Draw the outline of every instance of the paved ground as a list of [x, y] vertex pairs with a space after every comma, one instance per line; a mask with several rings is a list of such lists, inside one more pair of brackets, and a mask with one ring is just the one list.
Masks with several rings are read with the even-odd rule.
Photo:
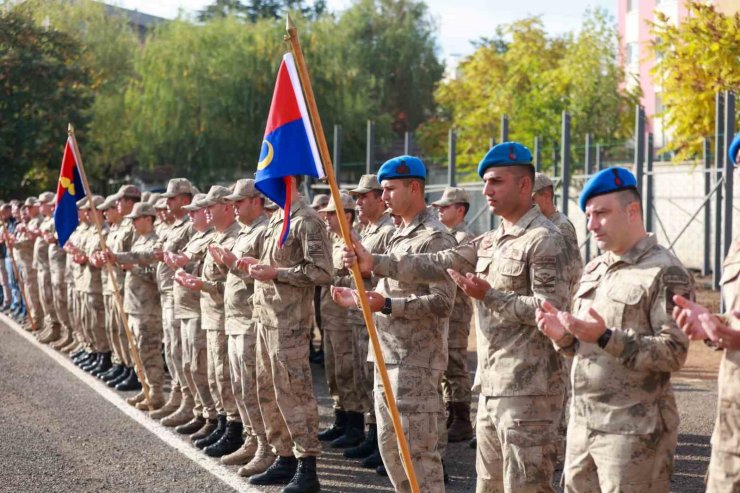
[[[9, 327], [4, 319], [0, 318], [0, 423], [4, 432], [0, 455], [0, 492], [65, 492], [132, 491], [161, 492], [232, 491], [230, 487], [207, 470], [218, 468], [216, 461], [208, 458], [199, 458], [197, 463], [175, 450], [93, 390], [100, 383], [81, 380]], [[703, 491], [703, 476], [707, 466], [710, 449], [709, 442], [715, 411], [717, 354], [694, 345], [686, 370], [673, 379], [682, 419], [672, 490], [681, 493]], [[323, 491], [356, 493], [372, 491], [393, 491], [388, 480], [356, 466], [332, 450], [326, 450], [319, 462]], [[447, 492], [474, 492], [474, 452], [464, 444], [450, 444], [448, 451], [448, 470], [452, 479]], [[314, 385], [319, 401], [323, 427], [330, 421], [330, 403], [321, 369], [314, 367]], [[236, 467], [226, 470], [232, 481], [236, 478]], [[263, 488], [255, 491], [278, 492], [279, 488]], [[183, 444], [188, 443], [173, 433], [169, 433]], [[474, 369], [474, 352], [469, 356]]]

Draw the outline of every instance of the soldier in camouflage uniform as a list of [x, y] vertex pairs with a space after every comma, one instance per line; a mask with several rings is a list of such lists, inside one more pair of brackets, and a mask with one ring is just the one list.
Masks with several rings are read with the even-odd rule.
[[83, 211], [79, 211], [79, 206], [83, 204], [77, 202], [79, 223], [68, 239], [63, 248], [65, 255], [65, 266], [64, 275], [66, 287], [66, 303], [68, 316], [72, 330], [73, 342], [61, 349], [64, 352], [68, 352], [74, 361], [77, 358], [87, 354], [84, 350], [84, 342], [81, 330], [81, 323], [78, 316], [77, 304], [76, 280], [79, 275], [80, 266], [74, 262], [74, 253], [82, 237], [83, 233], [87, 228], [87, 216]]
[[195, 441], [195, 446], [204, 450], [208, 456], [220, 457], [229, 453], [242, 445], [242, 437], [243, 425], [239, 414], [231, 384], [227, 342], [225, 330], [224, 287], [228, 271], [225, 266], [217, 264], [210, 246], [217, 246], [232, 249], [240, 228], [239, 223], [234, 219], [233, 205], [228, 198], [231, 194], [230, 189], [222, 186], [212, 186], [203, 202], [208, 220], [216, 231], [207, 251], [200, 278], [189, 274], [183, 274], [179, 279], [184, 287], [201, 292], [201, 304], [202, 328], [207, 332], [208, 379], [211, 392], [219, 415], [217, 428], [208, 436]]
[[193, 394], [194, 403], [192, 420], [175, 428], [178, 433], [190, 435], [193, 441], [208, 437], [217, 427], [218, 415], [208, 382], [207, 338], [206, 331], [201, 329], [201, 316], [200, 293], [186, 288], [178, 280], [186, 273], [200, 278], [208, 246], [215, 232], [206, 219], [205, 204], [206, 194], [199, 193], [194, 196], [191, 204], [183, 207], [188, 213], [195, 231], [181, 252], [164, 252], [164, 260], [175, 272], [173, 292], [175, 304], [175, 317], [180, 323], [182, 346], [183, 375], [188, 387]]
[[[28, 197], [21, 209], [21, 218], [23, 222], [16, 227], [16, 236], [14, 244], [14, 252], [24, 287], [28, 311], [35, 323], [37, 330], [41, 330], [44, 316], [39, 294], [39, 288], [37, 272], [34, 266], [34, 249], [36, 234], [39, 230], [42, 219], [39, 213], [38, 200], [34, 197]], [[29, 321], [28, 330], [32, 330]]]
[[[740, 418], [740, 236], [736, 236], [724, 260], [721, 283], [725, 310], [724, 314], [712, 314], [704, 307], [677, 294], [674, 299], [678, 306], [674, 308], [674, 317], [684, 331], [692, 340], [704, 340], [708, 345], [724, 351], [718, 378], [718, 396], [717, 417], [711, 441], [712, 449], [707, 482], [707, 493], [733, 492], [740, 491]], [[740, 133], [735, 138], [728, 151], [729, 157], [735, 165], [735, 179], [739, 180], [737, 164], [740, 159]]]
[[[443, 396], [447, 414], [448, 441], [453, 443], [471, 439], [474, 433], [470, 420], [471, 392], [472, 383], [469, 375], [467, 361], [467, 348], [473, 309], [471, 299], [458, 288], [456, 292], [455, 301], [449, 324], [449, 360], [442, 381]], [[439, 201], [431, 203], [437, 210], [440, 221], [455, 238], [458, 245], [473, 240], [474, 236], [464, 219], [471, 203], [468, 194], [463, 188], [447, 187]]]
[[[375, 317], [381, 348], [408, 442], [412, 461], [422, 492], [444, 492], [443, 450], [446, 444], [446, 429], [440, 385], [448, 361], [448, 327], [455, 297], [455, 284], [447, 275], [429, 283], [420, 276], [401, 281], [383, 273], [375, 291], [368, 292], [371, 310], [377, 313]], [[392, 258], [417, 254], [431, 254], [453, 247], [457, 242], [428, 210], [424, 200], [425, 167], [419, 158], [400, 156], [385, 162], [378, 172], [378, 179], [383, 187], [383, 198], [394, 212], [403, 218], [403, 227], [390, 239], [387, 255]], [[388, 474], [397, 492], [411, 490], [403, 465], [379, 373], [375, 371], [375, 404], [380, 452]], [[334, 288], [335, 299], [344, 305], [355, 302], [348, 288]], [[361, 261], [364, 276], [370, 274], [373, 266]], [[370, 255], [358, 244], [366, 260]]]
[[44, 234], [48, 247], [48, 251], [50, 274], [52, 289], [54, 310], [61, 327], [59, 339], [49, 345], [54, 349], [67, 352], [67, 348], [74, 344], [73, 331], [69, 313], [68, 298], [67, 292], [68, 288], [66, 267], [67, 255], [65, 251], [60, 247], [57, 239], [53, 217], [52, 216], [51, 226], [51, 230], [45, 232]]
[[236, 182], [233, 193], [227, 199], [234, 201], [234, 211], [242, 226], [232, 249], [214, 248], [215, 260], [229, 269], [225, 285], [224, 299], [226, 320], [225, 325], [227, 335], [232, 387], [239, 413], [245, 426], [246, 439], [242, 447], [232, 453], [221, 458], [221, 462], [228, 465], [245, 464], [239, 470], [239, 474], [246, 477], [263, 472], [271, 465], [275, 458], [267, 441], [265, 428], [259, 406], [256, 377], [256, 323], [253, 317], [254, 282], [245, 271], [238, 268], [237, 262], [240, 257], [260, 257], [268, 221], [263, 211], [264, 197], [258, 192], [253, 179], [243, 179]]
[[[352, 395], [358, 399], [357, 403], [350, 401], [348, 405], [364, 412], [368, 429], [365, 440], [357, 446], [345, 450], [344, 457], [354, 459], [363, 459], [361, 465], [366, 468], [375, 469], [382, 464], [377, 438], [377, 427], [373, 399], [374, 363], [368, 361], [369, 347], [369, 337], [361, 309], [350, 308], [348, 323], [352, 326], [354, 344], [355, 380], [355, 391]], [[386, 253], [389, 242], [396, 230], [389, 215], [385, 212], [386, 206], [382, 198], [382, 189], [375, 174], [361, 176], [357, 187], [349, 191], [356, 199], [356, 211], [359, 218], [366, 223], [360, 235], [363, 246], [372, 253]], [[365, 280], [365, 288], [369, 291], [374, 290], [379, 279], [372, 277]], [[354, 279], [348, 276], [336, 285], [354, 287]]]
[[[330, 427], [318, 434], [319, 440], [331, 442], [331, 446], [335, 448], [353, 447], [364, 441], [364, 416], [361, 404], [355, 394], [362, 389], [356, 386], [357, 380], [354, 374], [356, 367], [354, 350], [356, 346], [352, 326], [349, 322], [349, 309], [338, 305], [333, 302], [329, 285], [322, 288], [321, 303], [325, 373], [330, 394], [332, 398], [335, 420]], [[342, 255], [344, 244], [342, 238], [336, 206], [332, 197], [327, 205], [318, 211], [323, 217], [332, 242], [333, 284], [339, 286], [343, 278], [349, 281], [349, 271], [344, 267]], [[348, 226], [354, 224], [355, 204], [351, 196], [343, 193], [342, 200]]]
[[669, 492], [679, 417], [670, 380], [671, 372], [680, 370], [687, 356], [688, 340], [671, 317], [674, 294], [691, 296], [694, 284], [689, 273], [672, 253], [657, 244], [656, 238], [645, 231], [636, 179], [627, 169], [614, 167], [601, 171], [587, 182], [580, 197], [580, 205], [588, 220], [588, 226], [601, 250], [607, 252], [587, 264], [576, 294], [573, 312], [559, 311], [545, 302], [537, 314], [538, 326], [561, 351], [575, 355], [571, 379], [573, 391], [564, 476], [565, 492], [611, 491]]
[[308, 360], [310, 333], [313, 323], [313, 307], [315, 286], [328, 284], [331, 280], [331, 266], [330, 245], [324, 224], [316, 213], [298, 193], [298, 181], [302, 177], [293, 177], [290, 181], [293, 200], [290, 206], [290, 229], [283, 246], [278, 246], [283, 225], [284, 210], [274, 213], [269, 221], [262, 251], [258, 263], [256, 258], [244, 257], [239, 261], [242, 268], [248, 264], [250, 276], [255, 279], [254, 310], [253, 316], [257, 322], [257, 381], [258, 397], [269, 443], [278, 457], [265, 472], [250, 477], [251, 484], [284, 484], [290, 482], [283, 491], [287, 493], [319, 491], [319, 483], [316, 473], [316, 458], [320, 452], [318, 437], [318, 408], [313, 392], [311, 373]]
[[[478, 171], [485, 183], [483, 192], [493, 213], [502, 217], [501, 227], [444, 252], [418, 255], [371, 255], [355, 245], [362, 270], [406, 282], [432, 282], [452, 277], [467, 295], [476, 300], [478, 364], [474, 386], [480, 393], [476, 422], [477, 447], [476, 452], [477, 492], [552, 491], [552, 479], [564, 393], [564, 376], [561, 359], [548, 339], [537, 330], [534, 315], [543, 300], [549, 300], [556, 306], [566, 306], [570, 287], [562, 271], [572, 263], [564, 250], [563, 240], [552, 223], [547, 220], [532, 203], [531, 194], [534, 177], [531, 152], [524, 146], [512, 141], [492, 147], [478, 166]], [[345, 261], [352, 262], [356, 256], [348, 251]]]
[[39, 321], [39, 325], [43, 325], [43, 331], [38, 334], [38, 340], [42, 343], [48, 343], [56, 341], [60, 336], [60, 324], [55, 309], [50, 267], [48, 235], [54, 231], [53, 213], [55, 196], [50, 192], [45, 192], [39, 195], [39, 206], [42, 219], [38, 229], [35, 233], [36, 237], [34, 245], [34, 266], [37, 271], [40, 301], [44, 314], [44, 321]]
[[132, 212], [125, 217], [131, 220], [136, 233], [135, 240], [129, 252], [113, 252], [106, 254], [107, 260], [117, 262], [126, 273], [124, 292], [124, 309], [127, 315], [129, 326], [134, 336], [139, 354], [143, 364], [144, 377], [149, 387], [150, 399], [148, 403], [143, 391], [126, 401], [140, 410], [156, 411], [165, 404], [163, 395], [164, 377], [164, 366], [160, 351], [162, 343], [161, 307], [154, 267], [145, 263], [138, 262], [140, 257], [146, 259], [159, 240], [154, 230], [154, 220], [156, 212], [151, 204], [140, 202], [134, 205]]

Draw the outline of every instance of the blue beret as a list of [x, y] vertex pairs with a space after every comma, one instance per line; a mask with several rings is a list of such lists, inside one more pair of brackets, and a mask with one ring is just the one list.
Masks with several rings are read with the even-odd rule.
[[734, 138], [728, 150], [729, 157], [731, 162], [736, 166], [738, 165], [736, 158], [740, 149], [740, 131]]
[[597, 196], [629, 189], [637, 190], [637, 182], [635, 176], [627, 169], [620, 167], [611, 167], [598, 172], [589, 179], [584, 186], [579, 198], [579, 205], [582, 211], [585, 211], [587, 201], [592, 198]]
[[385, 162], [380, 168], [377, 174], [378, 181], [381, 182], [384, 180], [392, 179], [415, 178], [426, 180], [426, 169], [424, 163], [418, 158], [413, 156], [403, 155], [391, 159]]
[[500, 167], [504, 166], [525, 165], [532, 165], [533, 159], [530, 150], [525, 146], [517, 142], [505, 142], [496, 145], [489, 150], [479, 164], [478, 169], [478, 175], [482, 178], [484, 173], [487, 168], [494, 166]]

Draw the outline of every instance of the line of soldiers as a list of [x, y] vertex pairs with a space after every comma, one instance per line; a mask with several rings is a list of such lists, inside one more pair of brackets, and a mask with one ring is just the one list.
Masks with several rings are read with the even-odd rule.
[[[284, 493], [320, 491], [316, 465], [322, 441], [388, 476], [397, 492], [410, 490], [349, 266], [359, 264], [416, 474], [423, 492], [444, 492], [446, 443], [476, 437], [477, 493], [553, 491], [554, 468], [565, 451], [565, 491], [668, 491], [677, 439], [678, 414], [669, 376], [686, 362], [689, 335], [728, 349], [722, 368], [719, 416], [710, 471], [710, 490], [728, 492], [740, 487], [740, 459], [737, 391], [738, 311], [715, 317], [693, 302], [693, 279], [677, 258], [645, 231], [635, 177], [625, 168], [604, 169], [588, 181], [579, 197], [590, 231], [603, 253], [583, 267], [573, 226], [554, 206], [554, 183], [533, 169], [531, 152], [523, 145], [509, 141], [490, 148], [478, 168], [489, 207], [503, 221], [497, 229], [474, 238], [464, 221], [470, 201], [464, 189], [448, 188], [432, 210], [425, 201], [426, 167], [417, 157], [399, 155], [340, 198], [349, 223], [354, 225], [354, 245], [347, 249], [340, 238], [336, 203], [317, 199], [310, 206], [298, 192], [300, 177], [293, 181], [290, 232], [283, 246], [279, 245], [284, 216], [258, 192], [252, 179], [238, 180], [232, 187], [214, 186], [204, 195], [183, 177], [170, 180], [165, 194], [146, 197], [131, 184], [111, 196], [78, 203], [80, 224], [62, 250], [55, 244], [52, 194], [0, 206], [7, 227], [2, 236], [17, 258], [32, 318], [43, 326], [38, 340], [70, 354], [76, 363], [118, 390], [141, 390], [116, 298], [120, 296], [150, 395], [140, 392], [126, 401], [193, 440], [194, 446], [230, 465], [240, 465], [238, 473], [257, 485], [285, 485]], [[334, 408], [334, 423], [320, 432], [308, 355], [317, 312], [321, 315], [325, 373]], [[724, 266], [727, 306], [736, 309], [737, 247]], [[476, 331], [478, 365], [471, 385], [466, 356], [471, 323]], [[5, 306], [21, 319], [24, 310], [9, 281]], [[471, 388], [480, 393], [474, 432], [470, 421]], [[104, 215], [105, 249], [95, 226], [95, 214]], [[165, 365], [173, 381], [168, 397], [164, 396]]]

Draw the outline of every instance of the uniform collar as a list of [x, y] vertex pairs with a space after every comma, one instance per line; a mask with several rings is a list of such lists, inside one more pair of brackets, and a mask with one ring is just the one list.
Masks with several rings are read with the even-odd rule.
[[246, 224], [242, 225], [241, 232], [244, 233], [249, 233], [255, 228], [261, 225], [267, 221], [267, 216], [263, 213], [256, 218], [251, 224]]
[[[303, 196], [299, 196], [297, 200], [291, 205], [291, 210], [290, 217], [293, 218], [302, 210], [306, 208], [310, 208]], [[284, 210], [280, 209], [273, 214], [270, 220], [271, 225], [279, 223], [283, 221]]]
[[430, 214], [427, 208], [426, 208], [417, 215], [409, 225], [401, 229], [396, 231], [396, 237], [404, 237], [408, 236], [412, 233], [425, 222], [431, 218]]
[[381, 217], [377, 223], [370, 224], [365, 228], [365, 232], [369, 234], [379, 231], [381, 227], [388, 225], [392, 225], [392, 220], [390, 215], [384, 213]]
[[503, 224], [497, 229], [497, 237], [510, 236], [518, 237], [525, 233], [527, 229], [536, 218], [540, 216], [544, 217], [538, 208], [533, 205], [531, 209], [526, 213], [508, 230], [504, 232]]
[[618, 262], [622, 262], [634, 265], [651, 249], [657, 245], [657, 239], [653, 233], [648, 233], [645, 237], [640, 240], [630, 249], [620, 256], [612, 252], [607, 252], [608, 265], [611, 265]]

